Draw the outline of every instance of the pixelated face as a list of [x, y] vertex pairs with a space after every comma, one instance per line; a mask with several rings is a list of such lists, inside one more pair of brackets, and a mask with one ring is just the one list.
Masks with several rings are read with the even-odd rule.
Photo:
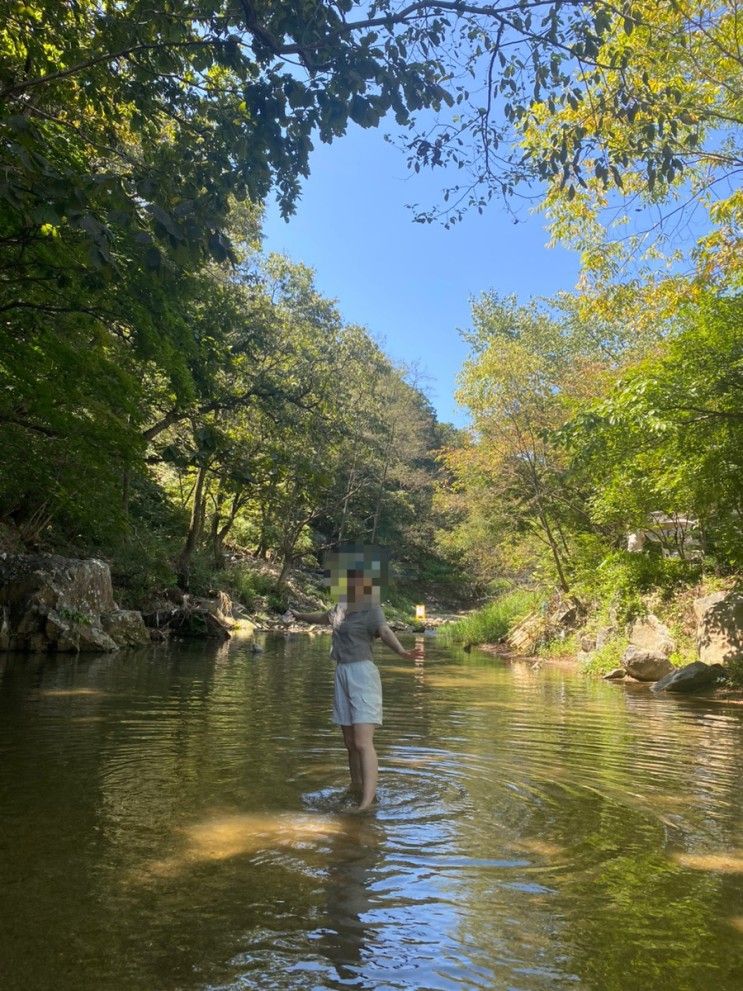
[[343, 603], [366, 601], [380, 603], [387, 583], [389, 553], [387, 549], [375, 545], [349, 544], [327, 554], [325, 559], [326, 571], [333, 601]]

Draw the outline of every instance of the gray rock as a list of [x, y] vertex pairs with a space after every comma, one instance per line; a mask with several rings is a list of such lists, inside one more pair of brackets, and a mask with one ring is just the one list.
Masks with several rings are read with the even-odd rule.
[[620, 667], [614, 669], [603, 676], [603, 680], [618, 680], [623, 679], [628, 675], [625, 669]]
[[576, 605], [572, 604], [562, 606], [553, 612], [549, 618], [549, 625], [554, 628], [563, 629], [570, 629], [574, 627], [579, 617], [579, 611]]
[[634, 621], [629, 630], [629, 644], [641, 651], [664, 657], [668, 657], [675, 650], [676, 645], [669, 629], [653, 614], [648, 614], [647, 616]]
[[151, 639], [150, 634], [144, 623], [141, 612], [131, 610], [115, 610], [101, 617], [101, 624], [104, 630], [114, 641], [119, 647], [140, 646], [150, 643]]
[[622, 664], [627, 674], [639, 681], [653, 682], [662, 678], [674, 668], [666, 656], [652, 651], [643, 649], [630, 643], [622, 659]]
[[115, 611], [109, 566], [98, 559], [80, 560], [39, 554], [35, 555], [6, 555], [0, 559], [0, 607], [3, 613], [0, 628], [0, 649], [24, 651], [112, 651], [117, 649], [116, 643], [101, 627], [100, 614]]
[[48, 646], [43, 646], [43, 641], [37, 638], [31, 649], [55, 649], [60, 652], [109, 652], [117, 650], [118, 646], [112, 638], [102, 630], [99, 624], [75, 618], [71, 619], [55, 610], [50, 610], [46, 615], [44, 621], [44, 634]]
[[582, 652], [591, 652], [596, 646], [596, 638], [592, 635], [585, 634], [580, 637], [580, 647]]
[[0, 559], [0, 603], [12, 604], [33, 599], [33, 603], [51, 608], [75, 610], [83, 614], [95, 615], [115, 609], [109, 566], [98, 559], [70, 559], [55, 555], [7, 555]]
[[607, 626], [599, 629], [596, 634], [595, 641], [595, 645], [598, 650], [602, 647], [614, 637], [617, 632], [615, 626]]
[[508, 632], [506, 639], [508, 646], [518, 653], [524, 655], [534, 654], [540, 644], [544, 642], [548, 634], [548, 622], [545, 616], [540, 612], [534, 612], [529, 614]]
[[736, 592], [718, 592], [694, 601], [694, 611], [697, 618], [697, 642], [700, 660], [707, 664], [719, 663], [723, 664], [743, 660], [743, 594]]
[[724, 667], [718, 664], [710, 665], [698, 661], [677, 669], [673, 670], [652, 686], [652, 690], [657, 693], [665, 691], [672, 692], [687, 692], [710, 687], [717, 681], [724, 679], [725, 673]]

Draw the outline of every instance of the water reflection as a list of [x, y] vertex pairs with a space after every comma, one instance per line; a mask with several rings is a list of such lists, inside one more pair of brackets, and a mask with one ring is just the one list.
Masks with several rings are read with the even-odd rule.
[[325, 639], [267, 638], [265, 654], [253, 655], [246, 645], [171, 647], [104, 658], [8, 660], [0, 671], [0, 894], [2, 991], [102, 991], [201, 991], [212, 989], [299, 991], [351, 987], [392, 991], [513, 988], [523, 991], [667, 991], [739, 991], [743, 967], [743, 820], [740, 767], [743, 760], [743, 711], [704, 700], [655, 698], [642, 686], [627, 690], [548, 669], [538, 672], [473, 655], [446, 653], [427, 641], [425, 665], [382, 664], [387, 720], [379, 735], [381, 781], [379, 806], [370, 819], [344, 814], [345, 752], [328, 718], [333, 676]]
[[330, 961], [339, 979], [343, 981], [357, 981], [366, 958], [372, 953], [371, 946], [378, 931], [369, 916], [378, 901], [372, 889], [381, 860], [386, 831], [382, 825], [365, 817], [347, 817], [345, 829], [336, 833], [328, 849], [328, 865], [324, 888], [323, 926], [310, 937], [317, 940], [314, 948]]

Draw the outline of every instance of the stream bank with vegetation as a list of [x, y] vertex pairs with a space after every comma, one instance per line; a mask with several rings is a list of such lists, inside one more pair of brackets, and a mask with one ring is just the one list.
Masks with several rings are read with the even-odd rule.
[[[488, 613], [500, 624], [512, 611], [501, 592], [521, 589], [513, 619], [534, 593], [539, 603], [574, 602], [586, 618], [567, 633], [599, 669], [625, 655], [628, 624], [651, 612], [674, 633], [673, 659], [692, 656], [683, 596], [733, 587], [743, 573], [743, 287], [740, 52], [733, 43], [739, 11], [725, 0], [698, 14], [674, 3], [637, 0], [620, 13], [614, 5], [519, 4], [443, 14], [436, 4], [386, 5], [372, 26], [360, 4], [191, 4], [175, 19], [170, 9], [136, 3], [63, 5], [39, 0], [12, 4], [0, 37], [0, 270], [1, 537], [5, 551], [109, 562], [118, 611], [142, 610], [159, 601], [209, 599], [224, 591], [250, 613], [282, 611], [291, 573], [319, 569], [325, 551], [349, 540], [393, 546], [401, 594], [423, 589], [447, 603], [495, 600]], [[581, 274], [573, 290], [521, 301], [499, 286], [475, 297], [457, 398], [470, 419], [466, 430], [439, 422], [416, 366], [392, 362], [369, 329], [344, 321], [338, 303], [322, 295], [308, 266], [263, 250], [262, 217], [271, 194], [290, 217], [310, 166], [313, 141], [333, 142], [351, 126], [375, 128], [394, 116], [413, 170], [451, 166], [465, 186], [448, 188], [438, 207], [416, 209], [416, 220], [455, 223], [495, 198], [536, 197], [553, 241], [578, 254]], [[493, 114], [483, 119], [479, 91], [492, 86]], [[441, 142], [430, 142], [430, 115], [441, 115]], [[544, 28], [535, 44], [530, 6]]]

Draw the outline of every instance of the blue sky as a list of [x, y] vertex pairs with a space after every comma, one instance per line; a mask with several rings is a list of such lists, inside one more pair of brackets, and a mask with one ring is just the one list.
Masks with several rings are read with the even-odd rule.
[[468, 351], [457, 331], [469, 327], [469, 300], [487, 289], [516, 294], [523, 299], [574, 287], [578, 272], [577, 255], [562, 248], [547, 249], [542, 217], [523, 212], [517, 225], [495, 201], [483, 215], [473, 213], [449, 231], [438, 225], [415, 224], [405, 203], [416, 202], [424, 206], [439, 201], [444, 182], [441, 174], [409, 175], [401, 152], [384, 141], [381, 130], [363, 131], [355, 126], [332, 146], [318, 145], [311, 160], [312, 175], [306, 183], [295, 216], [286, 224], [272, 205], [266, 213], [264, 249], [283, 253], [316, 269], [318, 289], [337, 301], [345, 322], [364, 325], [394, 360], [417, 365], [424, 376], [421, 386], [430, 398], [441, 420], [465, 425], [467, 416], [454, 402], [455, 377]]

